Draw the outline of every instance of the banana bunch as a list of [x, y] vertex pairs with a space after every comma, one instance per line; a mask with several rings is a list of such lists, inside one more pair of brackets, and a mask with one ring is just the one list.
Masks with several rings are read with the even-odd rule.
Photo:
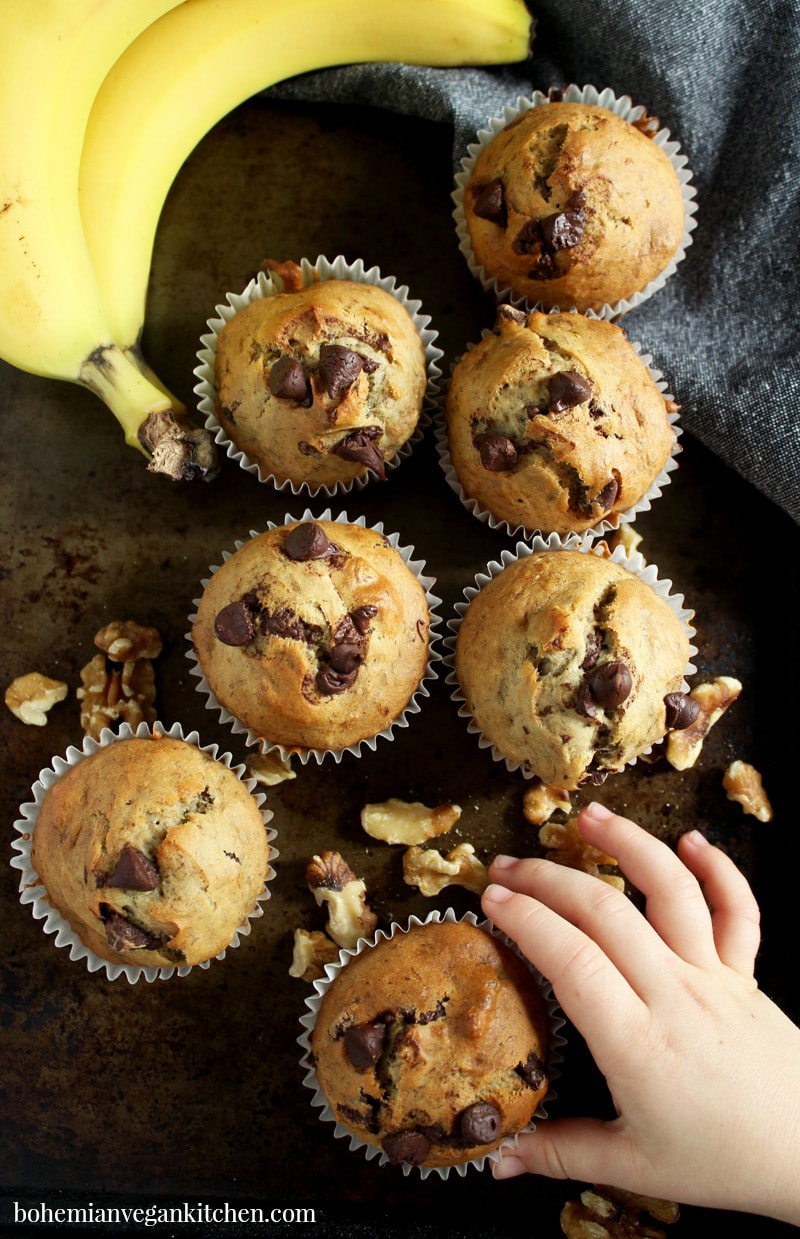
[[81, 384], [99, 395], [120, 422], [127, 442], [150, 457], [149, 468], [175, 478], [210, 477], [216, 470], [215, 446], [205, 431], [191, 426], [182, 405], [157, 378], [141, 355], [141, 339], [154, 241], [163, 203], [184, 160], [208, 131], [234, 107], [279, 80], [314, 69], [352, 63], [387, 61], [441, 66], [511, 63], [527, 57], [532, 20], [523, 0], [343, 0], [45, 0], [0, 0], [3, 70], [0, 89], [0, 357], [20, 369]]

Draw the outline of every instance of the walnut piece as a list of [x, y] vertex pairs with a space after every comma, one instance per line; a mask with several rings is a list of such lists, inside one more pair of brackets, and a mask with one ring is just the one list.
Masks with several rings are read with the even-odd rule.
[[666, 1239], [666, 1231], [653, 1225], [642, 1215], [648, 1214], [657, 1221], [671, 1224], [679, 1219], [679, 1208], [676, 1203], [626, 1192], [619, 1189], [596, 1185], [593, 1190], [583, 1191], [579, 1201], [570, 1201], [565, 1204], [560, 1215], [561, 1230], [568, 1239]]
[[47, 721], [47, 713], [52, 706], [66, 697], [69, 688], [65, 683], [50, 678], [38, 672], [31, 672], [15, 678], [5, 691], [4, 699], [6, 705], [17, 718], [24, 723], [39, 726], [45, 725]]
[[455, 847], [446, 857], [436, 850], [412, 846], [405, 853], [403, 859], [403, 879], [408, 885], [417, 886], [424, 896], [435, 896], [448, 885], [459, 885], [476, 894], [481, 895], [488, 884], [488, 871], [476, 855], [473, 845], [465, 842]]
[[698, 685], [689, 694], [701, 707], [696, 721], [687, 728], [669, 733], [666, 748], [666, 758], [670, 765], [679, 770], [685, 770], [694, 766], [700, 754], [707, 734], [727, 709], [739, 696], [742, 690], [742, 682], [732, 677], [720, 676], [713, 681]]
[[80, 703], [80, 723], [85, 734], [98, 741], [103, 727], [112, 728], [116, 722], [127, 722], [134, 730], [142, 721], [151, 724], [158, 718], [155, 708], [155, 677], [152, 661], [162, 650], [161, 637], [155, 628], [142, 626], [134, 621], [113, 621], [95, 633], [94, 643], [102, 651], [86, 664], [80, 673], [82, 685], [76, 694]]
[[539, 844], [546, 849], [546, 858], [559, 864], [585, 872], [602, 880], [620, 890], [624, 890], [625, 882], [621, 875], [608, 873], [601, 870], [600, 866], [617, 866], [617, 860], [587, 842], [580, 834], [577, 816], [562, 823], [550, 823], [543, 825], [539, 832]]
[[755, 816], [760, 822], [769, 822], [774, 818], [771, 804], [763, 786], [761, 774], [754, 766], [741, 760], [734, 760], [723, 773], [722, 783], [729, 799], [740, 804], [745, 813]]
[[96, 633], [94, 640], [95, 645], [113, 661], [123, 663], [135, 661], [143, 658], [156, 659], [162, 651], [163, 645], [160, 634], [155, 628], [142, 626], [134, 621], [113, 621]]
[[273, 786], [296, 777], [296, 772], [292, 770], [290, 760], [281, 758], [277, 752], [269, 752], [252, 757], [248, 766], [248, 773], [259, 785], [268, 786]]
[[366, 904], [366, 888], [364, 882], [355, 876], [338, 851], [326, 851], [313, 857], [306, 868], [306, 881], [318, 905], [327, 904], [328, 913], [327, 932], [340, 947], [353, 948], [361, 937], [368, 937], [377, 926], [377, 917]]
[[557, 810], [569, 813], [571, 806], [570, 796], [567, 791], [545, 784], [533, 784], [527, 787], [523, 795], [523, 815], [528, 822], [536, 826], [543, 826]]
[[337, 961], [340, 947], [322, 931], [308, 931], [298, 927], [294, 934], [292, 963], [289, 969], [289, 975], [307, 981], [313, 981], [325, 975], [325, 964]]
[[366, 833], [372, 837], [393, 844], [416, 845], [450, 831], [460, 817], [462, 811], [459, 805], [445, 804], [431, 808], [419, 802], [406, 802], [397, 798], [391, 798], [383, 802], [368, 804], [361, 810], [361, 824]]

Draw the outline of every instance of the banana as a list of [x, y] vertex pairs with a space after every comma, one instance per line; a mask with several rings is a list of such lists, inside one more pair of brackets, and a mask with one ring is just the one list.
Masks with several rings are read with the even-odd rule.
[[205, 432], [183, 428], [181, 407], [136, 362], [136, 350], [126, 353], [116, 345], [102, 302], [83, 233], [78, 196], [78, 176], [86, 124], [97, 92], [109, 68], [144, 29], [171, 9], [177, 0], [0, 0], [3, 69], [0, 85], [0, 357], [17, 368], [39, 375], [75, 382], [93, 391], [107, 404], [124, 429], [127, 441], [153, 457], [150, 467], [179, 476], [211, 473], [215, 449]]
[[387, 61], [441, 66], [507, 63], [524, 59], [529, 53], [533, 18], [522, 0], [363, 0], [185, 0], [142, 33], [111, 69], [97, 96], [89, 118], [80, 169], [79, 198], [87, 244], [116, 342], [124, 349], [137, 349], [141, 335], [154, 241], [163, 204], [182, 163], [206, 133], [233, 108], [275, 82], [314, 69], [342, 64]]

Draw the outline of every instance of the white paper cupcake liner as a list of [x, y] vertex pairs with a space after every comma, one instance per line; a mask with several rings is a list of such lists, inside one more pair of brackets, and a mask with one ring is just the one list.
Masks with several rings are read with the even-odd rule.
[[[195, 688], [207, 698], [207, 708], [218, 712], [221, 722], [229, 726], [234, 733], [243, 736], [248, 746], [258, 746], [263, 753], [276, 752], [284, 762], [296, 758], [303, 766], [313, 759], [319, 764], [329, 757], [339, 764], [346, 753], [360, 756], [365, 748], [375, 751], [379, 739], [391, 739], [396, 729], [409, 726], [412, 716], [420, 711], [422, 699], [430, 696], [428, 682], [436, 678], [435, 664], [443, 659], [437, 648], [441, 618], [435, 610], [442, 600], [431, 592], [436, 578], [424, 575], [425, 561], [413, 559], [414, 546], [400, 546], [399, 535], [384, 533], [383, 523], [367, 526], [365, 517], [350, 518], [345, 511], [334, 516], [329, 508], [317, 516], [307, 508], [299, 518], [286, 513], [281, 524], [310, 521], [333, 521], [343, 524], [355, 524], [382, 534], [399, 555], [425, 591], [430, 618], [428, 663], [419, 683], [401, 714], [387, 727], [376, 734], [339, 749], [304, 749], [284, 745], [259, 736], [233, 715], [217, 700], [200, 665], [192, 640], [191, 628], [196, 620], [196, 610], [189, 617], [190, 628], [186, 635], [188, 643], [187, 655], [191, 663], [190, 673], [199, 680]], [[237, 540], [233, 551], [222, 552], [223, 563], [245, 544], [244, 540]], [[268, 530], [278, 527], [278, 522], [267, 522]], [[261, 531], [250, 530], [250, 538], [257, 537]], [[204, 591], [210, 578], [206, 578], [200, 583]], [[212, 575], [222, 564], [210, 566]], [[199, 607], [200, 597], [193, 600], [194, 608]]]
[[81, 750], [71, 745], [63, 757], [56, 756], [49, 767], [43, 769], [32, 787], [33, 800], [20, 805], [20, 817], [13, 823], [18, 834], [10, 846], [18, 854], [10, 860], [10, 865], [21, 872], [19, 887], [21, 904], [30, 905], [34, 919], [43, 921], [43, 932], [55, 935], [54, 945], [68, 949], [72, 961], [84, 960], [89, 972], [103, 971], [109, 981], [124, 976], [131, 985], [141, 979], [149, 982], [187, 975], [195, 968], [207, 969], [213, 961], [207, 960], [198, 964], [153, 967], [105, 960], [86, 946], [68, 922], [49, 900], [46, 889], [31, 861], [33, 835], [40, 807], [47, 791], [67, 770], [104, 747], [122, 739], [141, 738], [159, 734], [191, 744], [231, 769], [248, 789], [260, 811], [265, 825], [269, 850], [269, 861], [264, 888], [247, 920], [239, 926], [227, 948], [214, 957], [221, 961], [229, 950], [238, 947], [242, 937], [249, 935], [252, 921], [264, 915], [263, 903], [270, 898], [269, 882], [276, 876], [271, 864], [280, 854], [272, 844], [277, 832], [267, 824], [273, 819], [273, 811], [263, 808], [265, 795], [256, 791], [256, 779], [246, 777], [246, 765], [233, 766], [230, 753], [220, 753], [217, 744], [201, 745], [196, 730], [185, 736], [179, 723], [168, 729], [157, 721], [152, 728], [142, 721], [135, 730], [124, 722], [116, 733], [104, 727], [98, 741], [85, 736]]
[[[335, 1123], [333, 1136], [349, 1139], [350, 1151], [361, 1150], [369, 1161], [377, 1158], [380, 1166], [389, 1165], [389, 1159], [383, 1150], [362, 1140], [337, 1120], [318, 1083], [311, 1057], [311, 1038], [323, 997], [333, 980], [350, 959], [383, 940], [392, 938], [397, 932], [407, 932], [412, 927], [434, 922], [453, 923], [465, 921], [490, 933], [511, 949], [526, 965], [537, 979], [541, 988], [549, 1025], [548, 1050], [546, 1064], [549, 1087], [530, 1124], [523, 1129], [526, 1133], [535, 1129], [537, 1119], [547, 1119], [547, 1107], [558, 1097], [553, 1084], [560, 1074], [559, 1065], [563, 1060], [562, 1048], [567, 1042], [561, 1031], [565, 1024], [550, 985], [524, 956], [515, 943], [486, 919], [481, 919], [471, 912], [457, 917], [452, 907], [443, 912], [434, 909], [422, 919], [413, 914], [405, 924], [394, 923], [386, 930], [379, 929], [370, 939], [361, 938], [353, 949], [340, 949], [338, 961], [325, 965], [325, 977], [314, 981], [314, 993], [306, 997], [307, 1012], [299, 1020], [305, 1031], [297, 1039], [302, 1050], [301, 1065], [306, 1071], [302, 1083], [312, 1091], [311, 1105], [320, 1109], [319, 1120]], [[445, 1180], [451, 1172], [464, 1177], [471, 1167], [480, 1171], [489, 1163], [499, 1161], [504, 1150], [516, 1148], [521, 1132], [505, 1141], [494, 1151], [457, 1165], [441, 1167], [415, 1166], [406, 1162], [401, 1164], [403, 1175], [417, 1173], [424, 1179], [433, 1173]]]
[[[448, 670], [445, 682], [452, 686], [451, 698], [458, 706], [458, 714], [467, 721], [467, 730], [478, 738], [479, 747], [490, 750], [493, 759], [505, 765], [509, 773], [520, 772], [527, 780], [537, 777], [521, 763], [503, 754], [483, 733], [470, 712], [455, 671], [455, 649], [459, 628], [469, 604], [485, 585], [513, 562], [530, 554], [543, 551], [557, 552], [568, 549], [598, 555], [624, 567], [652, 587], [658, 596], [667, 603], [683, 627], [689, 639], [689, 660], [697, 654], [697, 648], [691, 641], [697, 633], [691, 622], [695, 611], [685, 608], [683, 594], [672, 593], [672, 580], [660, 579], [656, 565], [647, 563], [639, 551], [627, 552], [623, 546], [618, 546], [609, 555], [607, 546], [586, 535], [568, 535], [564, 539], [553, 533], [546, 539], [536, 536], [529, 542], [519, 541], [514, 551], [503, 550], [500, 559], [489, 563], [483, 572], [476, 574], [474, 585], [464, 588], [464, 600], [455, 604], [456, 615], [447, 622], [452, 634], [445, 638], [445, 666]], [[685, 668], [681, 691], [686, 692], [690, 688], [686, 677], [695, 673], [696, 667], [690, 660]], [[627, 763], [631, 765], [653, 750], [650, 746]]]
[[[494, 517], [479, 501], [466, 493], [461, 484], [450, 454], [445, 411], [446, 387], [442, 386], [433, 418], [435, 444], [440, 465], [450, 489], [455, 493], [466, 510], [490, 528], [510, 537], [527, 540], [537, 535], [546, 536], [549, 531], [528, 528], [521, 524], [512, 527], [508, 521]], [[679, 422], [679, 410], [668, 411], [668, 420], [676, 437], [670, 457], [641, 499], [625, 510], [602, 520], [585, 533], [593, 538], [598, 538], [617, 529], [621, 524], [634, 523], [639, 514], [650, 510], [652, 504], [662, 493], [671, 480], [671, 475], [678, 466], [678, 457], [682, 449], [680, 440], [683, 430]], [[652, 355], [644, 352], [640, 342], [628, 341], [640, 357], [665, 400], [676, 403], [664, 380], [662, 372], [654, 367]], [[460, 359], [456, 357], [450, 366], [450, 378]], [[489, 329], [484, 329], [481, 338], [489, 334]], [[599, 317], [588, 312], [585, 317]], [[475, 344], [469, 344], [465, 351], [469, 351]]]
[[[541, 303], [528, 303], [525, 297], [513, 295], [511, 289], [487, 274], [474, 256], [464, 213], [463, 194], [478, 156], [492, 138], [524, 111], [550, 103], [549, 95], [536, 90], [531, 97], [519, 97], [514, 104], [504, 108], [502, 115], [491, 118], [468, 147], [455, 178], [455, 188], [451, 194], [454, 205], [453, 215], [460, 249], [472, 273], [486, 292], [491, 292], [498, 300], [533, 310], [542, 308]], [[616, 319], [638, 306], [662, 288], [684, 257], [692, 239], [691, 235], [696, 225], [696, 188], [691, 184], [692, 176], [678, 142], [671, 140], [670, 130], [662, 128], [650, 139], [663, 149], [676, 171], [681, 187], [684, 206], [684, 229], [678, 249], [666, 268], [641, 290], [612, 304], [606, 303], [596, 313], [599, 318]], [[632, 124], [646, 115], [645, 107], [633, 104], [629, 95], [618, 96], [609, 88], [599, 91], [592, 84], [582, 87], [572, 84], [559, 94], [559, 101], [584, 103], [603, 107]], [[574, 307], [565, 305], [554, 309], [568, 310]]]
[[[215, 441], [244, 471], [257, 475], [259, 482], [271, 484], [278, 492], [331, 498], [353, 490], [361, 490], [377, 478], [373, 469], [351, 480], [342, 480], [333, 485], [314, 485], [308, 482], [279, 481], [275, 476], [265, 471], [232, 441], [216, 416], [215, 361], [217, 336], [240, 309], [259, 299], [283, 291], [283, 282], [276, 273], [261, 271], [240, 294], [227, 293], [225, 303], [216, 305], [214, 316], [207, 320], [208, 333], [200, 337], [201, 348], [196, 352], [199, 364], [193, 371], [198, 380], [193, 390], [198, 398], [198, 409]], [[394, 296], [407, 310], [415, 325], [425, 350], [428, 384], [419, 421], [411, 436], [385, 465], [387, 476], [409, 457], [430, 423], [430, 407], [436, 396], [441, 372], [438, 363], [444, 354], [436, 343], [438, 333], [430, 327], [431, 318], [422, 312], [422, 301], [411, 299], [407, 285], [398, 285], [394, 276], [383, 277], [377, 266], [366, 269], [362, 259], [350, 264], [340, 255], [332, 261], [320, 255], [313, 264], [305, 258], [299, 262], [304, 287], [314, 282], [333, 279], [372, 284]]]

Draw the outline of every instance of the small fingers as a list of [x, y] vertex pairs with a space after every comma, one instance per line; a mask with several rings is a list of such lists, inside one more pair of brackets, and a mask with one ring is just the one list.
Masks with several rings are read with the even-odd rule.
[[701, 885], [704, 896], [711, 910], [711, 919], [715, 948], [722, 963], [748, 978], [753, 977], [756, 957], [760, 943], [760, 913], [757, 901], [745, 877], [730, 858], [718, 848], [711, 846], [699, 831], [689, 831], [679, 839], [678, 853], [682, 861]]
[[532, 1132], [522, 1134], [516, 1147], [508, 1150], [492, 1168], [495, 1179], [504, 1179], [527, 1173], [581, 1182], [625, 1184], [632, 1191], [634, 1183], [646, 1183], [646, 1168], [638, 1165], [634, 1147], [625, 1137], [617, 1122], [590, 1118], [547, 1119]]

